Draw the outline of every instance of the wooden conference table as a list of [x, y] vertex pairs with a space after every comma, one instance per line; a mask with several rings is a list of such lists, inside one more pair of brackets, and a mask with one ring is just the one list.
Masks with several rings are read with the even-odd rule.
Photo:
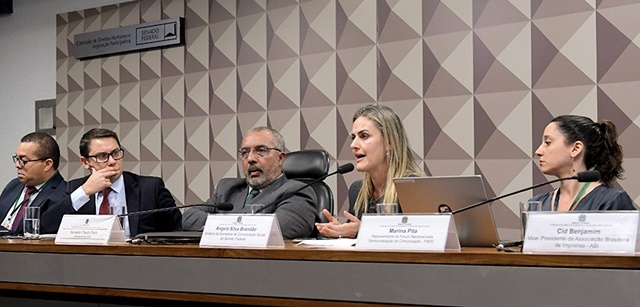
[[499, 252], [491, 248], [463, 248], [461, 252], [445, 253], [399, 252], [366, 252], [345, 248], [321, 249], [295, 246], [291, 241], [282, 249], [200, 248], [196, 245], [123, 245], [89, 246], [54, 245], [52, 240], [30, 241], [2, 239], [0, 245], [0, 303], [22, 301], [20, 306], [42, 305], [42, 301], [33, 301], [34, 296], [96, 305], [101, 302], [120, 304], [163, 305], [190, 305], [210, 302], [253, 305], [324, 306], [329, 303], [356, 306], [381, 304], [398, 305], [493, 306], [640, 306], [640, 257], [632, 256], [536, 255]]

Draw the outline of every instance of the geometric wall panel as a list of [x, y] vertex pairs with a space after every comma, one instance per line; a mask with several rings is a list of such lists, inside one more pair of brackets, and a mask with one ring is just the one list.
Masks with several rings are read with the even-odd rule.
[[[438, 0], [431, 1], [351, 0], [277, 1], [271, 0], [144, 0], [56, 15], [56, 123], [62, 156], [61, 173], [70, 180], [87, 174], [78, 160], [78, 140], [86, 130], [99, 126], [117, 130], [127, 151], [125, 168], [146, 175], [162, 176], [179, 204], [199, 203], [209, 197], [220, 178], [242, 176], [237, 151], [244, 131], [265, 124], [282, 131], [288, 150], [323, 148], [331, 155], [331, 169], [353, 161], [350, 136], [353, 111], [367, 104], [378, 103], [392, 107], [404, 122], [416, 161], [430, 175], [480, 174], [485, 178], [489, 196], [499, 195], [550, 179], [540, 172], [535, 154], [544, 128], [553, 117], [563, 114], [578, 114], [616, 122], [625, 156], [625, 179], [614, 184], [627, 190], [636, 203], [640, 198], [640, 149], [636, 145], [640, 127], [640, 24], [628, 16], [640, 15], [640, 4], [632, 1], [536, 1]], [[148, 50], [79, 61], [73, 57], [73, 35], [175, 17], [185, 17], [185, 46]], [[363, 175], [355, 172], [327, 179], [340, 209], [348, 207], [347, 188]], [[518, 201], [551, 188], [542, 187], [502, 201], [514, 211]]]

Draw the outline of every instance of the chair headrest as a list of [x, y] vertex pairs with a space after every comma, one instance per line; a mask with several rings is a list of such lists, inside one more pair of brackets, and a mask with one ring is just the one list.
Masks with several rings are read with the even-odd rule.
[[327, 152], [323, 150], [303, 150], [299, 151], [291, 152], [286, 155], [282, 168], [285, 175], [288, 179], [304, 178], [307, 179], [315, 179], [327, 174], [329, 169], [329, 156]]

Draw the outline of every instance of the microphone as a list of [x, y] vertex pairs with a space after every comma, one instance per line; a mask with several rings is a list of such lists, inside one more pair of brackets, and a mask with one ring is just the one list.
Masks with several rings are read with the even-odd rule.
[[354, 166], [351, 162], [337, 167], [336, 171], [322, 176], [315, 179], [297, 189], [286, 194], [281, 197], [257, 210], [256, 213], [262, 212], [268, 208], [272, 207], [276, 205], [283, 200], [292, 196], [296, 193], [304, 189], [333, 175], [338, 174], [345, 174], [350, 172], [354, 170]]
[[352, 163], [348, 163], [343, 165], [342, 165], [337, 168], [336, 172], [325, 175], [323, 179], [337, 173], [341, 174], [345, 174], [350, 172], [354, 170], [354, 166]]
[[576, 180], [579, 182], [595, 182], [600, 180], [600, 173], [596, 170], [589, 171], [578, 172], [575, 176], [556, 179], [542, 183], [506, 194], [485, 200], [457, 210], [453, 211], [445, 204], [440, 205], [437, 212], [450, 212], [454, 215], [463, 212], [497, 200], [511, 196], [522, 192], [540, 187], [545, 185], [550, 184], [561, 181], [568, 180]]
[[503, 244], [499, 244], [495, 246], [497, 250], [497, 251], [512, 252], [518, 252], [518, 251], [509, 247], [507, 247]]
[[172, 210], [175, 209], [194, 207], [200, 206], [205, 207], [214, 207], [214, 213], [217, 211], [231, 211], [233, 208], [233, 204], [229, 203], [220, 203], [218, 204], [193, 204], [181, 206], [153, 209], [140, 211], [122, 214], [119, 214], [118, 217], [124, 217], [142, 215]]
[[579, 182], [595, 182], [600, 180], [600, 175], [599, 171], [595, 170], [590, 170], [592, 171], [585, 171], [577, 173], [575, 177], [575, 179]]

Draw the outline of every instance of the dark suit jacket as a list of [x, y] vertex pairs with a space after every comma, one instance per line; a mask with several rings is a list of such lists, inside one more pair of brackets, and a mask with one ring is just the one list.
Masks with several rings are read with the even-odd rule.
[[[123, 172], [127, 211], [131, 213], [159, 208], [176, 207], [175, 202], [169, 190], [165, 188], [163, 180], [157, 177], [141, 176], [128, 172]], [[95, 194], [90, 196], [90, 200], [77, 211], [73, 208], [70, 194], [87, 181], [88, 177], [73, 180], [68, 183], [66, 196], [52, 206], [41, 216], [41, 233], [57, 233], [59, 227], [64, 214], [86, 214], [91, 215], [96, 214]], [[128, 217], [131, 236], [148, 232], [157, 232], [176, 231], [182, 229], [182, 216], [179, 209], [133, 216]]]
[[[49, 206], [63, 198], [66, 194], [66, 182], [60, 173], [56, 172], [48, 181], [29, 205], [30, 206], [37, 206], [41, 207], [41, 214], [50, 207]], [[9, 212], [10, 208], [14, 205], [15, 200], [19, 197], [25, 185], [16, 178], [9, 182], [0, 195], [0, 221], [4, 219]], [[17, 235], [22, 234], [22, 224], [21, 222], [14, 234]]]
[[[317, 198], [312, 188], [307, 187], [286, 198], [281, 198], [306, 185], [298, 180], [289, 180], [283, 175], [261, 191], [251, 203], [256, 204], [264, 204], [270, 207], [264, 209], [264, 213], [275, 213], [284, 239], [308, 237], [314, 229], [314, 223], [316, 215], [316, 206]], [[206, 203], [210, 204], [231, 203], [234, 209], [230, 212], [239, 213], [249, 213], [249, 208], [245, 204], [245, 200], [248, 194], [248, 185], [244, 178], [225, 178], [220, 180], [215, 193]], [[201, 230], [204, 226], [209, 212], [213, 212], [213, 208], [207, 207], [193, 207], [184, 212], [183, 225], [186, 230]]]

